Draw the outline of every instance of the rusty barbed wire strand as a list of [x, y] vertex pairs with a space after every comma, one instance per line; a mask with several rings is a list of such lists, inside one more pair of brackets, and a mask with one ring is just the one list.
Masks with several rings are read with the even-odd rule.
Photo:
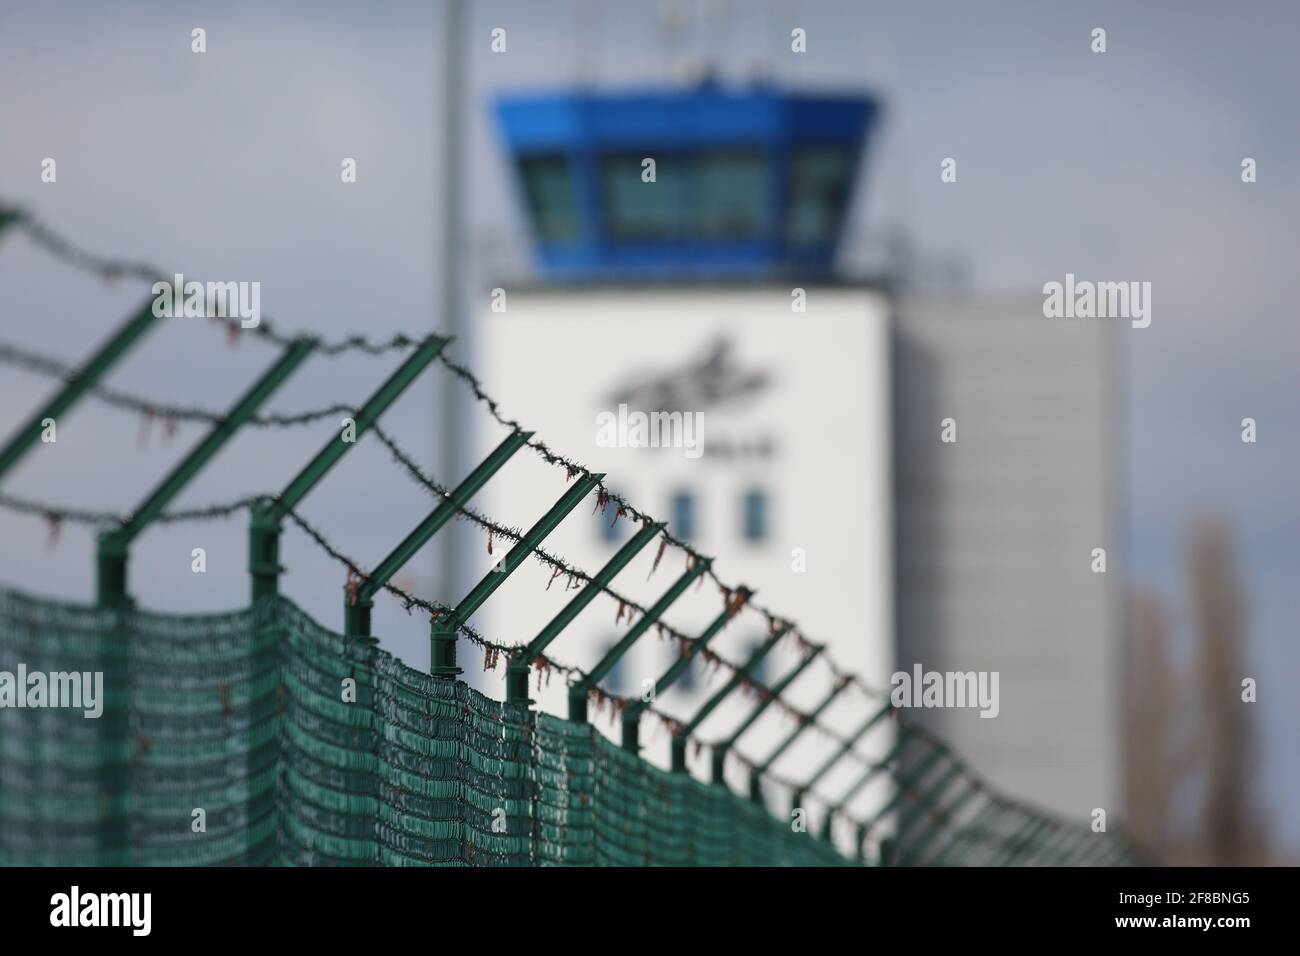
[[[456, 621], [457, 631], [493, 657], [490, 669], [494, 669], [501, 655], [510, 658], [527, 647], [524, 643], [506, 645], [490, 640], [466, 623], [455, 618], [455, 609], [447, 605], [421, 598], [388, 581], [382, 588], [398, 599], [408, 613], [417, 608], [426, 612], [434, 619], [447, 615]], [[331, 543], [322, 531], [293, 509], [285, 509], [285, 515], [332, 559], [345, 566], [350, 577], [360, 581], [368, 580], [368, 572]], [[589, 673], [574, 665], [565, 664], [541, 654], [539, 670], [557, 672], [579, 680], [587, 678]], [[614, 701], [621, 711], [632, 702], [633, 698], [621, 696], [601, 688], [600, 697]], [[672, 718], [653, 707], [646, 707], [643, 711], [666, 723], [672, 724]]]
[[[175, 270], [163, 270], [149, 263], [112, 258], [94, 253], [72, 242], [23, 209], [0, 205], [0, 229], [8, 228], [25, 234], [30, 241], [63, 263], [82, 272], [96, 275], [110, 283], [124, 278], [150, 282], [170, 280]], [[332, 342], [321, 342], [316, 350], [320, 355], [334, 356], [353, 351], [376, 356], [395, 351], [406, 351], [419, 344], [419, 340], [400, 333], [385, 341], [372, 341], [361, 335], [348, 336]], [[270, 318], [262, 318], [256, 327], [243, 328], [238, 319], [219, 316], [208, 316], [234, 335], [248, 334], [267, 343], [283, 347], [292, 344], [296, 338], [276, 332]]]
[[[178, 422], [199, 422], [207, 424], [221, 424], [226, 416], [214, 410], [195, 405], [178, 405], [147, 398], [101, 385], [93, 385], [87, 392], [109, 406], [143, 415], [148, 418]], [[0, 362], [66, 382], [76, 381], [78, 373], [74, 367], [58, 360], [0, 341]], [[245, 423], [257, 427], [288, 427], [308, 424], [340, 414], [356, 414], [355, 406], [340, 403], [297, 413], [272, 413], [250, 416]]]
[[[21, 209], [0, 205], [0, 233], [7, 227], [24, 233], [30, 241], [67, 265], [110, 282], [129, 277], [151, 282], [165, 280], [172, 274], [145, 263], [101, 256], [79, 247]], [[763, 615], [771, 629], [777, 623], [790, 625], [790, 634], [805, 653], [815, 651], [837, 682], [846, 682], [874, 701], [888, 696], [855, 674], [838, 669], [824, 646], [808, 640], [796, 625], [749, 598], [740, 586], [726, 585], [710, 563], [703, 574], [718, 587], [727, 605], [743, 594], [735, 609]], [[98, 386], [91, 391], [106, 404], [165, 420], [219, 422], [223, 416], [204, 408], [162, 403]], [[55, 528], [65, 521], [88, 524], [109, 524], [127, 519], [115, 512], [68, 508], [0, 493], [0, 506], [14, 512], [42, 517]], [[316, 352], [332, 356], [354, 351], [375, 355], [413, 348], [419, 341], [399, 333], [386, 341], [374, 342], [358, 334], [318, 345]], [[461, 379], [499, 424], [518, 430], [524, 426], [503, 414], [498, 403], [470, 370], [451, 359], [443, 350], [436, 358], [450, 373]], [[994, 793], [938, 736], [900, 720], [898, 725], [943, 751], [974, 784], [1003, 805], [1040, 818], [1039, 811]], [[0, 346], [0, 360], [65, 380], [77, 373], [73, 366], [8, 345]], [[163, 513], [157, 520], [162, 523], [225, 517], [246, 509], [266, 496], [251, 496], [229, 502]], [[297, 339], [276, 332], [268, 319], [254, 327], [243, 328], [238, 319], [209, 315], [233, 340], [243, 332], [264, 343], [285, 347]], [[258, 416], [249, 423], [265, 427], [306, 424], [331, 415], [356, 411], [352, 406], [339, 404], [295, 414]], [[441, 499], [449, 498], [449, 492], [426, 475], [387, 433], [373, 425], [371, 429], [409, 474]], [[333, 559], [347, 566], [349, 577], [365, 578], [364, 572], [326, 539], [325, 535], [290, 508], [285, 514]], [[623, 517], [643, 523], [655, 523], [653, 517], [597, 482], [598, 509], [615, 505], [614, 523]], [[872, 766], [846, 739], [779, 698], [773, 701], [800, 724], [816, 730], [847, 747], [845, 755]], [[536, 438], [526, 444], [548, 464], [565, 469], [567, 479], [594, 474], [583, 464], [553, 451]], [[551, 581], [563, 573], [572, 582], [595, 583], [587, 573], [538, 547], [532, 555], [553, 569]], [[408, 612], [417, 607], [435, 616], [455, 610], [420, 598], [388, 582], [383, 588], [401, 601]], [[471, 509], [461, 507], [459, 514], [495, 535], [518, 542], [522, 534]], [[517, 649], [490, 641], [459, 620], [457, 629], [495, 661]], [[658, 568], [665, 544], [685, 553], [688, 566], [707, 557], [664, 529], [654, 568]], [[544, 674], [554, 671], [585, 679], [583, 670], [542, 656], [535, 663]], [[644, 615], [646, 609], [602, 585], [601, 590], [620, 602], [619, 621], [627, 610]], [[699, 653], [707, 666], [727, 666], [736, 674], [743, 669], [704, 647]], [[592, 697], [621, 709], [632, 701], [595, 686]], [[681, 730], [681, 723], [652, 707], [643, 707], [673, 734]], [[768, 768], [765, 777], [794, 791], [803, 788]], [[657, 621], [657, 628], [680, 642], [696, 640]], [[771, 691], [742, 674], [743, 688], [761, 695]], [[733, 747], [728, 756], [753, 770], [755, 764]], [[833, 808], [830, 800], [813, 795]]]
[[[45, 502], [0, 492], [0, 507], [13, 513], [75, 524], [96, 525], [124, 525], [130, 518], [129, 513], [105, 510], [91, 510]], [[218, 503], [192, 508], [165, 511], [153, 520], [155, 524], [171, 524], [228, 517], [249, 508], [263, 497], [254, 495]]]
[[[517, 431], [528, 430], [519, 421], [509, 418], [501, 411], [499, 402], [488, 393], [480, 380], [472, 371], [449, 358], [444, 351], [436, 358], [442, 365], [465, 383], [473, 395], [499, 424]], [[569, 480], [578, 477], [591, 477], [595, 474], [582, 463], [555, 452], [539, 439], [531, 439], [527, 444], [547, 463], [564, 469]], [[610, 490], [602, 481], [597, 484], [599, 494], [617, 506], [614, 521], [623, 516], [641, 523], [658, 523], [653, 516], [631, 504], [626, 498]], [[859, 691], [871, 700], [881, 700], [889, 697], [886, 692], [869, 684], [858, 675], [840, 670], [826, 654], [826, 660], [837, 677], [846, 677]], [[743, 608], [763, 616], [770, 627], [773, 621], [792, 624], [792, 630], [810, 647], [825, 651], [825, 646], [807, 639], [799, 628], [775, 612], [750, 599]], [[661, 533], [662, 540], [696, 561], [709, 559], [687, 543], [674, 535], [665, 528]], [[717, 573], [711, 561], [704, 575], [725, 592], [733, 592], [739, 587], [726, 584]]]
[[[198, 406], [174, 406], [98, 386], [89, 391], [111, 406], [144, 414], [147, 422], [157, 418], [218, 423], [224, 419], [219, 412]], [[547, 587], [562, 575], [566, 591], [590, 583], [619, 604], [619, 622], [633, 623], [634, 615], [646, 615], [647, 608], [608, 585], [601, 584], [581, 568], [539, 546], [530, 555], [554, 571]], [[0, 495], [0, 507], [45, 517], [53, 529], [66, 520], [78, 523], [108, 525], [125, 521], [124, 514], [79, 510]], [[69, 364], [20, 347], [0, 342], [0, 361], [66, 380], [77, 374]], [[451, 492], [424, 471], [388, 432], [376, 423], [369, 428], [411, 478], [442, 501], [451, 498]], [[740, 676], [740, 689], [762, 697], [772, 692], [762, 682], [744, 673], [743, 666], [706, 647], [694, 652], [707, 671], [718, 666]], [[250, 417], [249, 424], [263, 426], [304, 424], [340, 413], [355, 414], [356, 408], [342, 404], [294, 415], [269, 415]], [[232, 502], [165, 514], [158, 519], [160, 523], [223, 517], [250, 506], [256, 496]], [[524, 537], [522, 529], [503, 524], [467, 506], [458, 508], [458, 517], [470, 521], [489, 533], [489, 549], [493, 535], [516, 543]], [[846, 678], [823, 653], [824, 649], [806, 640], [790, 622], [765, 612], [769, 630], [779, 624], [790, 625], [790, 638], [806, 653], [818, 653], [836, 681]], [[614, 522], [622, 515], [644, 523], [654, 520], [600, 485], [597, 495], [597, 509], [607, 510], [611, 502], [617, 505]], [[844, 744], [845, 738], [778, 696], [774, 706], [834, 742]], [[564, 467], [569, 477], [588, 473], [585, 467], [551, 451], [542, 442], [527, 442], [549, 463]], [[362, 573], [296, 513], [290, 516], [320, 547], [355, 573]], [[513, 428], [521, 427], [504, 417], [467, 368], [448, 362], [457, 375], [472, 382], [476, 395], [484, 398], [497, 421]], [[686, 652], [698, 639], [660, 620], [654, 625], [661, 639], [672, 639]], [[701, 555], [664, 531], [661, 543], [672, 543], [685, 552], [689, 562], [703, 559]], [[418, 606], [431, 613], [440, 613], [436, 608], [422, 605], [416, 597], [385, 586], [410, 608]], [[489, 650], [506, 650], [466, 627], [463, 631], [473, 642]], [[710, 569], [706, 573], [720, 589], [726, 603], [739, 591], [726, 586]], [[548, 659], [548, 666], [568, 673], [570, 669]], [[749, 605], [748, 597], [739, 607]]]
[[[97, 255], [77, 246], [24, 211], [10, 208], [0, 211], [9, 217], [9, 226], [24, 232], [31, 240], [70, 265], [112, 279], [127, 275], [154, 281], [171, 274], [147, 264], [117, 260]], [[487, 392], [479, 378], [465, 366], [452, 360], [444, 350], [436, 358], [448, 371], [462, 380], [498, 423], [516, 430], [524, 430], [522, 425], [502, 412], [498, 401]], [[373, 343], [360, 336], [352, 336], [332, 344], [322, 344], [318, 350], [331, 355], [354, 349], [373, 354], [412, 347], [417, 340], [399, 334], [387, 343]], [[585, 465], [553, 451], [541, 440], [533, 439], [527, 443], [545, 462], [565, 469], [570, 479], [579, 475], [587, 478], [593, 474]], [[598, 489], [617, 506], [615, 520], [624, 515], [642, 523], [655, 521], [652, 516], [632, 505], [627, 499], [605, 487], [601, 482]], [[230, 331], [251, 331], [259, 338], [283, 346], [294, 339], [273, 332], [266, 320], [251, 330], [241, 329], [237, 320], [215, 317]], [[829, 656], [825, 657], [837, 676], [846, 676], [860, 692], [870, 699], [882, 700], [888, 695], [852, 672], [839, 671]], [[665, 529], [663, 539], [695, 560], [706, 557]], [[753, 600], [746, 602], [745, 609], [764, 616], [769, 622], [782, 617]], [[726, 592], [736, 589], [724, 583], [711, 564], [704, 574]], [[318, 412], [301, 413], [305, 416], [322, 417], [337, 411], [323, 409]], [[812, 647], [822, 647], [804, 637]]]

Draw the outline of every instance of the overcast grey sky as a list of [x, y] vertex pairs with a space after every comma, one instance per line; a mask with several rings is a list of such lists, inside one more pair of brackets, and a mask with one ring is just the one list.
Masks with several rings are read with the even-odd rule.
[[[477, 275], [524, 260], [522, 232], [485, 108], [492, 91], [532, 86], [662, 84], [675, 57], [695, 53], [733, 81], [764, 77], [794, 85], [873, 89], [888, 110], [855, 206], [854, 231], [869, 236], [900, 223], [926, 251], [963, 256], [978, 290], [1034, 290], [1064, 274], [1153, 283], [1153, 325], [1128, 333], [1129, 512], [1133, 579], [1165, 595], [1185, 636], [1183, 533], [1193, 515], [1212, 512], [1232, 521], [1249, 600], [1252, 666], [1259, 677], [1269, 793], [1292, 846], [1300, 843], [1300, 707], [1294, 699], [1300, 547], [1297, 333], [1292, 286], [1300, 203], [1300, 114], [1296, 114], [1300, 5], [1286, 2], [1006, 3], [941, 2], [701, 3], [676, 53], [663, 44], [659, 3], [475, 3], [466, 41], [471, 72], [467, 247], [480, 252]], [[19, 201], [88, 247], [207, 276], [263, 276], [263, 308], [283, 326], [328, 335], [424, 330], [435, 324], [439, 7], [425, 3], [9, 3], [0, 8], [0, 197]], [[16, 237], [0, 245], [3, 337], [75, 361], [148, 291], [73, 275]], [[91, 507], [126, 508], [175, 456], [177, 447], [138, 446], [139, 422], [87, 404], [68, 424], [83, 431], [76, 463], [29, 462], [5, 484], [8, 491]], [[231, 351], [218, 334], [166, 327], [114, 372], [111, 383], [174, 401], [223, 404], [273, 356], [248, 342]], [[375, 561], [406, 529], [399, 515], [428, 503], [375, 447], [357, 449], [306, 510], [363, 561]], [[0, 513], [0, 580], [75, 598], [92, 593], [91, 541], [73, 528], [50, 550], [40, 525]], [[188, 505], [279, 486], [320, 442], [316, 432], [247, 435], [184, 498]], [[196, 583], [187, 566], [133, 585], [144, 604], [178, 608], [234, 606], [245, 598], [243, 524], [203, 529], [210, 560], [239, 570]], [[313, 361], [272, 404], [292, 408], [363, 397], [394, 363], [383, 359]], [[293, 597], [327, 623], [337, 614], [339, 571], [300, 539], [289, 548]], [[396, 408], [390, 421], [424, 462], [434, 461], [433, 383], [425, 381]], [[45, 380], [5, 369], [0, 378], [6, 421], [28, 411], [50, 387]], [[137, 547], [137, 563], [158, 562], [193, 545], [193, 529], [153, 530]], [[428, 656], [418, 629], [393, 647], [416, 663]], [[358, 187], [339, 187], [340, 157], [359, 159]], [[1259, 444], [1242, 445], [1238, 423], [1247, 415], [1259, 421]], [[958, 160], [958, 184], [939, 184], [939, 159]], [[508, 53], [488, 52], [488, 31], [507, 28]], [[808, 54], [789, 53], [791, 27], [807, 29]], [[39, 182], [40, 159], [57, 158], [58, 184]], [[190, 54], [192, 27], [208, 30], [208, 54]], [[1108, 30], [1108, 53], [1089, 52], [1092, 27]], [[1258, 160], [1258, 183], [1240, 182], [1241, 159]], [[400, 630], [401, 610], [380, 606], [377, 619]], [[368, 510], [366, 494], [403, 508]]]

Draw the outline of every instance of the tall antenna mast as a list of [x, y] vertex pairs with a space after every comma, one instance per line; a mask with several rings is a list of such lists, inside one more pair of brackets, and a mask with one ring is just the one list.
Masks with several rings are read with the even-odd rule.
[[[462, 152], [464, 148], [463, 93], [465, 66], [463, 53], [465, 14], [462, 0], [446, 0], [442, 57], [443, 126], [441, 140], [440, 196], [442, 221], [439, 280], [441, 284], [441, 324], [435, 316], [435, 328], [440, 324], [445, 334], [456, 338], [463, 355], [468, 327], [462, 312], [461, 284], [465, 262], [462, 254], [463, 212]], [[463, 452], [460, 417], [460, 391], [457, 378], [449, 374], [442, 376], [441, 414], [437, 416], [440, 433], [434, 440], [440, 445], [440, 471], [451, 480], [460, 475]], [[439, 539], [440, 559], [435, 582], [443, 597], [457, 592], [457, 543], [460, 536], [458, 528], [453, 527]]]

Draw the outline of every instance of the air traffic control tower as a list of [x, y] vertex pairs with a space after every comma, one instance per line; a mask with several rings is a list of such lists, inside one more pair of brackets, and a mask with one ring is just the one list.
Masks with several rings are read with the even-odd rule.
[[[722, 580], [755, 588], [757, 602], [799, 623], [808, 640], [826, 644], [837, 666], [884, 687], [893, 668], [889, 298], [877, 285], [841, 281], [834, 270], [847, 210], [860, 181], [879, 106], [863, 95], [816, 95], [706, 86], [695, 89], [504, 96], [494, 108], [537, 270], [527, 283], [502, 281], [482, 298], [482, 362], [490, 390], [557, 448], [608, 476], [608, 485], [708, 556]], [[563, 523], [555, 549], [590, 571], [602, 566], [635, 529], [609, 511]], [[524, 641], [544, 625], [563, 598], [539, 568], [537, 581], [519, 583], [492, 623], [493, 631]], [[586, 668], [599, 661], [629, 625], [598, 600], [564, 636], [564, 657]], [[539, 463], [537, 471], [503, 473], [491, 504], [525, 526], [550, 505], [558, 488]], [[679, 649], [652, 636], [640, 641], [605, 682], [620, 695], [637, 693], [673, 663]], [[684, 720], [731, 675], [697, 667], [656, 701], [657, 708]], [[672, 551], [652, 577], [653, 546], [619, 577], [646, 607], [681, 573], [682, 554]], [[742, 661], [768, 637], [761, 615], [741, 614], [710, 646], [731, 661]], [[707, 583], [675, 603], [666, 618], [686, 634], [702, 629], [719, 611], [717, 588]], [[739, 740], [737, 751], [760, 761], [791, 728], [775, 706]], [[806, 775], [829, 754], [832, 743], [809, 732], [772, 769], [780, 774]], [[737, 692], [700, 729], [703, 740], [723, 737], [754, 708], [754, 699]], [[832, 674], [819, 661], [790, 686], [792, 702], [809, 709], [824, 697]], [[759, 679], [773, 683], [799, 663], [798, 645], [788, 641], [763, 659]], [[827, 716], [838, 727], [860, 724], [869, 702], [846, 692]], [[668, 735], [649, 725], [640, 731], [647, 758], [667, 762]], [[674, 434], [642, 434], [635, 422], [656, 412], [682, 427]], [[538, 698], [543, 709], [564, 712], [564, 688], [557, 683]], [[693, 773], [709, 775], [708, 751], [691, 755]], [[882, 790], [866, 789], [859, 810], [881, 799]], [[888, 730], [863, 751], [886, 752]], [[745, 787], [743, 767], [730, 766], [738, 790]], [[830, 793], [850, 785], [831, 776], [824, 783]], [[501, 438], [494, 431], [479, 438], [484, 451]]]

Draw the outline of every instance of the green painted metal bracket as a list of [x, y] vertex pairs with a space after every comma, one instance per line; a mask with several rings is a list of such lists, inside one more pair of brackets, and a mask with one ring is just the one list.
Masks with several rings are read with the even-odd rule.
[[1085, 851], [1080, 850], [1084, 840], [1097, 835], [1092, 832], [1090, 827], [1078, 827], [1070, 829], [1054, 847], [1053, 856], [1054, 862], [1059, 865], [1069, 865], [1076, 860], [1086, 858]]
[[947, 751], [936, 746], [930, 753], [908, 772], [896, 774], [896, 789], [893, 795], [866, 824], [868, 830], [873, 830], [885, 816], [891, 812], [910, 792], [910, 788], [924, 778], [931, 768], [937, 764], [940, 758], [947, 755]]
[[[985, 792], [975, 778], [965, 777], [966, 787], [958, 790], [956, 797], [936, 810], [944, 820], [952, 820], [973, 799]], [[924, 851], [936, 837], [945, 831], [945, 826], [941, 823], [932, 826], [910, 845], [904, 846], [900, 843], [900, 858], [909, 864], [914, 865], [921, 863]]]
[[858, 779], [845, 793], [835, 806], [832, 812], [839, 813], [844, 812], [852, 801], [865, 786], [880, 773], [892, 767], [908, 744], [915, 739], [909, 727], [900, 725], [899, 738], [889, 752], [879, 761], [867, 767], [864, 772]]
[[651, 627], [659, 622], [666, 611], [700, 576], [707, 572], [711, 564], [711, 559], [699, 559], [676, 580], [639, 620], [632, 625], [624, 636], [583, 679], [573, 685], [569, 691], [569, 720], [581, 723], [587, 722], [588, 716], [587, 702], [589, 694], [631, 648]]
[[936, 856], [936, 861], [942, 865], [962, 865], [972, 860], [973, 856], [1000, 837], [995, 828], [996, 821], [1012, 812], [1014, 808], [1009, 805], [1005, 799], [995, 794], [990, 794], [987, 803], [967, 825], [946, 844]]
[[[319, 482], [346, 452], [355, 445], [356, 441], [345, 441], [341, 433], [331, 438], [310, 462], [295, 476], [278, 497], [267, 500], [254, 507], [250, 525], [249, 550], [249, 567], [252, 580], [252, 599], [254, 603], [264, 597], [278, 593], [279, 576], [282, 571], [279, 561], [279, 546], [283, 519]], [[359, 440], [381, 415], [414, 381], [451, 340], [431, 335], [423, 341], [375, 392], [355, 415], [355, 438]]]
[[[683, 654], [655, 681], [654, 694], [656, 698], [674, 684], [694, 659], [739, 611], [755, 592], [741, 584], [734, 593], [743, 599], [724, 609], [695, 640], [691, 641]], [[649, 703], [641, 698], [630, 702], [622, 717], [622, 747], [633, 752], [639, 751], [639, 719]]]
[[751, 675], [753, 671], [776, 645], [792, 628], [791, 624], [783, 622], [751, 655], [738, 671], [729, 679], [727, 683], [707, 700], [673, 738], [671, 747], [672, 759], [671, 767], [674, 772], [686, 772], [686, 742], [706, 718]]
[[131, 603], [127, 593], [127, 568], [130, 543], [153, 522], [169, 504], [306, 359], [317, 345], [314, 340], [300, 339], [286, 347], [279, 358], [243, 395], [230, 410], [145, 498], [128, 520], [119, 527], [103, 532], [98, 538], [97, 561], [97, 599], [101, 606], [126, 606]]
[[953, 763], [948, 766], [937, 780], [928, 785], [924, 791], [917, 794], [915, 799], [900, 812], [898, 823], [895, 833], [896, 846], [901, 860], [905, 842], [915, 826], [929, 814], [938, 808], [941, 797], [954, 779], [958, 779], [962, 771], [960, 765]]
[[750, 714], [726, 740], [713, 745], [711, 757], [712, 769], [712, 783], [725, 784], [725, 760], [727, 753], [735, 747], [739, 739], [761, 716], [772, 703], [781, 698], [782, 693], [803, 673], [824, 650], [824, 646], [817, 647], [776, 684], [769, 691]]
[[859, 863], [865, 864], [868, 862], [866, 854], [866, 839], [868, 830], [865, 824], [860, 823], [855, 826], [854, 833], [854, 838], [855, 856]]
[[876, 726], [879, 722], [895, 711], [892, 703], [887, 702], [883, 707], [873, 713], [841, 743], [837, 749], [814, 773], [803, 786], [803, 790], [810, 790], [845, 756], [849, 754], [860, 740]]
[[1049, 822], [1046, 818], [1037, 816], [1030, 819], [1018, 830], [1012, 834], [1001, 852], [993, 857], [987, 865], [992, 866], [1010, 866], [1016, 858], [1025, 852], [1033, 839]]
[[438, 531], [464, 508], [475, 493], [532, 437], [533, 433], [516, 430], [502, 442], [414, 529], [402, 540], [356, 588], [354, 593], [345, 596], [345, 635], [372, 642], [371, 629], [371, 614], [376, 594]]
[[999, 802], [983, 786], [977, 786], [974, 792], [983, 794], [986, 802], [967, 822], [959, 827], [952, 827], [948, 834], [948, 839], [932, 852], [928, 858], [922, 857], [919, 849], [915, 849], [909, 854], [918, 866], [924, 860], [933, 865], [945, 865], [949, 860], [949, 854], [956, 849], [970, 842], [973, 833], [979, 833], [988, 818], [999, 810]]
[[45, 419], [57, 419], [67, 411], [108, 372], [110, 368], [150, 330], [158, 319], [153, 312], [152, 298], [119, 327], [45, 405], [17, 430], [0, 451], [0, 479], [40, 440]]
[[507, 553], [471, 590], [450, 614], [444, 614], [432, 621], [430, 627], [431, 649], [431, 673], [436, 677], [453, 678], [461, 672], [456, 663], [456, 643], [458, 629], [522, 563], [577, 505], [600, 484], [605, 474], [588, 474], [576, 481], [574, 485], [543, 517], [537, 521]]
[[1076, 830], [1054, 822], [1050, 827], [1050, 832], [1031, 849], [1026, 862], [1031, 865], [1060, 864], [1069, 860], [1072, 852], [1072, 848], [1081, 834]]
[[762, 763], [750, 768], [750, 797], [758, 802], [762, 801], [761, 777], [767, 773], [771, 767], [794, 743], [809, 727], [813, 726], [821, 715], [849, 685], [849, 681], [845, 680], [837, 683], [830, 692], [787, 736], [769, 755]]
[[538, 634], [530, 644], [510, 660], [507, 672], [507, 701], [528, 702], [528, 676], [532, 664], [559, 635], [596, 596], [601, 593], [638, 553], [663, 531], [665, 523], [652, 523], [644, 526], [626, 543], [621, 547], [599, 571]]

